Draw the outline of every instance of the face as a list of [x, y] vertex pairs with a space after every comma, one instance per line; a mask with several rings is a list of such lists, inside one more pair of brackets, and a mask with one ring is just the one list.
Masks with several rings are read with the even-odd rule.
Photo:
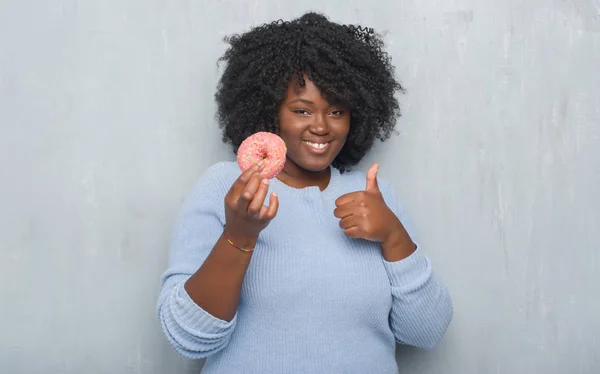
[[305, 77], [306, 85], [295, 90], [295, 86], [291, 82], [288, 87], [286, 96], [279, 108], [279, 118], [280, 136], [285, 142], [288, 150], [286, 163], [283, 172], [289, 175], [300, 175], [312, 172], [320, 172], [327, 169], [341, 150], [346, 140], [350, 127], [350, 110], [344, 106], [330, 103], [322, 97], [319, 89], [309, 80]]

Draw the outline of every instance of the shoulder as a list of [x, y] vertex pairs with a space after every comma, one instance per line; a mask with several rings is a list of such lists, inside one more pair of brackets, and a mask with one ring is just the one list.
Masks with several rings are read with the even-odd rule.
[[216, 187], [223, 183], [227, 184], [229, 189], [230, 182], [231, 184], [238, 178], [241, 173], [241, 171], [236, 161], [220, 161], [210, 166], [199, 176], [198, 181], [203, 181], [210, 182]]
[[[366, 185], [366, 172], [359, 170], [350, 170], [352, 171], [347, 171], [342, 174], [340, 174], [340, 178], [343, 184], [351, 190], [355, 191], [365, 189]], [[388, 196], [396, 198], [396, 191], [394, 185], [390, 181], [385, 178], [378, 175], [377, 180], [379, 188], [383, 195], [387, 197]]]
[[241, 171], [237, 163], [233, 161], [220, 161], [210, 166], [203, 171], [196, 180], [191, 190], [190, 195], [193, 196], [201, 195], [205, 196], [209, 195], [214, 196], [224, 196], [234, 182], [240, 175]]
[[356, 170], [354, 169], [341, 173], [336, 168], [336, 172], [339, 173], [340, 179], [346, 184], [356, 186], [361, 184], [364, 185], [366, 181], [366, 173], [360, 170]]

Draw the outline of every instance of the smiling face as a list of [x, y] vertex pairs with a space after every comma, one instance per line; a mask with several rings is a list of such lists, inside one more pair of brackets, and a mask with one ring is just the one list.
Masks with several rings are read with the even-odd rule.
[[279, 134], [286, 144], [288, 150], [286, 164], [282, 173], [295, 177], [309, 176], [313, 173], [325, 172], [344, 146], [350, 127], [350, 113], [349, 109], [341, 105], [332, 104], [323, 98], [319, 89], [309, 80], [305, 76], [305, 85], [295, 90], [295, 85], [290, 83], [287, 90], [286, 96], [279, 108]]

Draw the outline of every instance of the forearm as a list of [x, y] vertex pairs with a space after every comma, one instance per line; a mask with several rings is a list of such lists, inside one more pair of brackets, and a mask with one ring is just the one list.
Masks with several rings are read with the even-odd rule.
[[392, 296], [392, 307], [390, 315], [390, 326], [398, 342], [419, 347], [430, 348], [439, 343], [444, 335], [453, 316], [453, 307], [451, 298], [447, 288], [435, 274], [429, 260], [418, 246], [418, 241], [412, 221], [405, 211], [402, 205], [396, 198], [394, 190], [389, 184], [385, 184], [382, 192], [387, 203], [396, 217], [392, 221], [392, 226], [388, 234], [380, 244], [384, 260], [384, 266], [389, 278]]
[[398, 342], [424, 348], [431, 348], [440, 342], [452, 318], [453, 312], [452, 301], [446, 287], [434, 273], [429, 260], [419, 251], [415, 251], [412, 255], [400, 261], [384, 263], [390, 279], [393, 302], [390, 320], [390, 324]]
[[[185, 290], [196, 304], [215, 317], [225, 321], [231, 321], [235, 315], [237, 310], [243, 281], [252, 257], [252, 252], [245, 252], [234, 247], [227, 241], [225, 231], [218, 239], [211, 252], [201, 266], [187, 281], [184, 286]], [[227, 235], [237, 244], [245, 248], [253, 248], [256, 243], [256, 238], [237, 239], [232, 235]]]

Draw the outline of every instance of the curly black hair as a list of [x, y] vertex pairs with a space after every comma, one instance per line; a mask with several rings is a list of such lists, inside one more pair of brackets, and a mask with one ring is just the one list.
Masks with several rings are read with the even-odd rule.
[[342, 25], [329, 21], [327, 17], [319, 13], [309, 12], [294, 20], [285, 22], [280, 20], [254, 28], [243, 34], [237, 34], [224, 38], [230, 46], [219, 60], [227, 65], [220, 79], [215, 96], [217, 107], [217, 119], [223, 132], [223, 141], [232, 143], [235, 153], [243, 140], [255, 132], [262, 131], [278, 132], [278, 107], [285, 97], [289, 82], [294, 79], [298, 87], [304, 85], [304, 74], [312, 81], [326, 100], [347, 106], [351, 113], [350, 130], [345, 144], [333, 163], [341, 172], [358, 163], [373, 145], [376, 138], [384, 142], [395, 130], [396, 121], [401, 113], [395, 93], [405, 91], [394, 75], [394, 69], [389, 56], [383, 49], [384, 44], [380, 36], [373, 29], [355, 25]]

